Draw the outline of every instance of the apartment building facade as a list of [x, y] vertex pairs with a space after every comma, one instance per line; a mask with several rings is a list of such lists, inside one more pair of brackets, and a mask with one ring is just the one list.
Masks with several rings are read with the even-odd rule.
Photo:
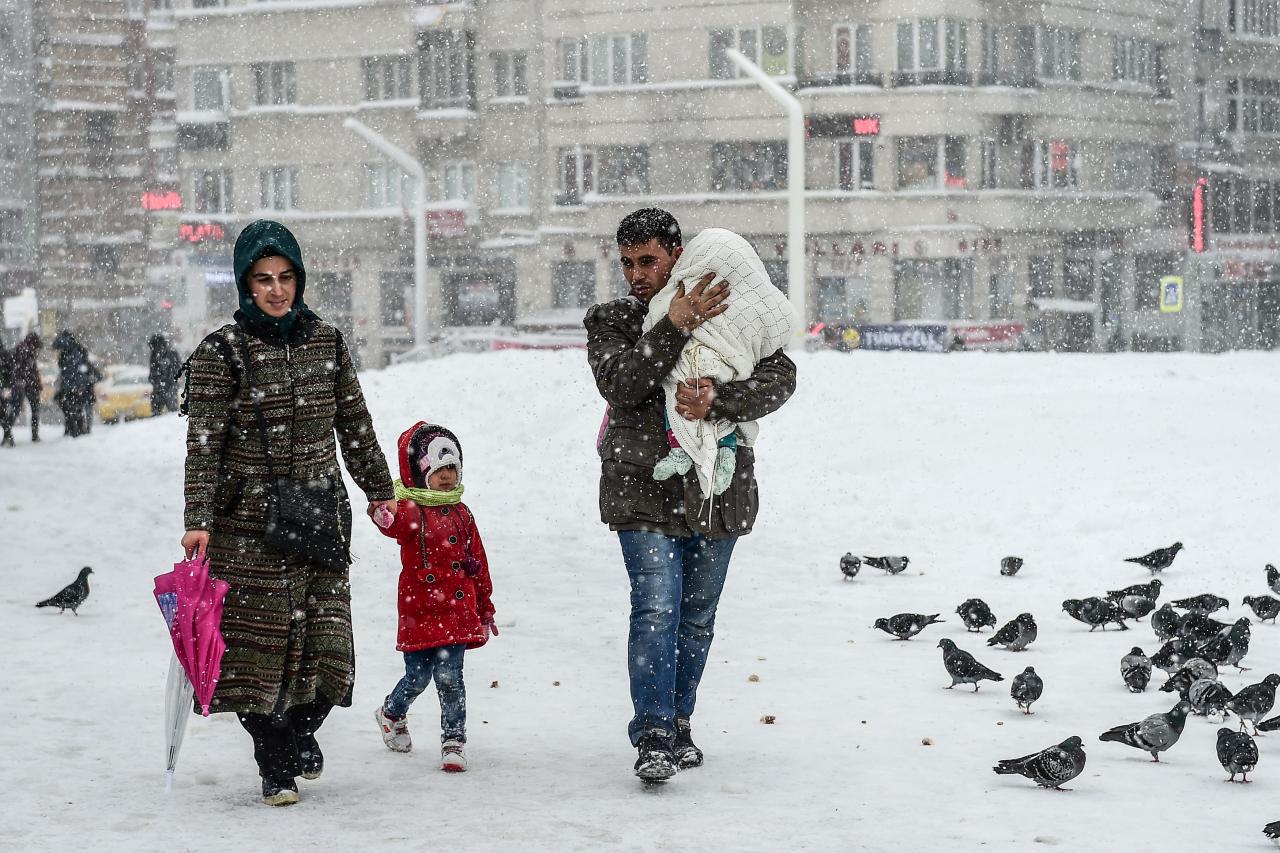
[[[612, 240], [618, 219], [639, 206], [672, 209], [689, 235], [711, 224], [735, 229], [750, 238], [780, 284], [786, 286], [786, 146], [783, 114], [726, 56], [738, 48], [802, 99], [808, 119], [807, 172], [809, 319], [861, 323], [1030, 323], [1047, 345], [1070, 349], [1199, 347], [1201, 311], [1160, 311], [1161, 279], [1188, 277], [1186, 201], [1200, 164], [1182, 145], [1209, 61], [1196, 61], [1194, 24], [1182, 3], [1025, 4], [1000, 0], [885, 2], [671, 2], [625, 8], [592, 0], [431, 4], [205, 0], [177, 0], [178, 136], [190, 326], [210, 329], [231, 313], [230, 249], [239, 226], [258, 215], [276, 216], [298, 230], [309, 260], [308, 302], [345, 327], [370, 366], [411, 345], [412, 182], [342, 123], [353, 116], [418, 158], [427, 171], [429, 243], [428, 314], [433, 327], [493, 324], [575, 325], [588, 304], [625, 292]], [[1254, 80], [1266, 45], [1241, 45], [1237, 77]], [[1264, 6], [1273, 0], [1219, 0]]]
[[34, 287], [36, 256], [36, 219], [32, 214], [35, 204], [35, 165], [33, 125], [35, 102], [35, 65], [32, 50], [32, 31], [31, 4], [22, 0], [0, 0], [0, 298], [15, 296], [25, 288]]

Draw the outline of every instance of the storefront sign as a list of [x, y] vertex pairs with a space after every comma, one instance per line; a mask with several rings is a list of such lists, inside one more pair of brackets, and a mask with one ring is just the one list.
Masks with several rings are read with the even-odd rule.
[[880, 134], [880, 117], [875, 115], [815, 115], [807, 117], [805, 121], [808, 138], [831, 138], [874, 137]]
[[182, 210], [182, 202], [180, 194], [176, 190], [152, 189], [142, 193], [142, 205], [143, 209], [150, 212], [157, 211]]
[[947, 350], [949, 341], [947, 326], [942, 324], [886, 324], [884, 325], [862, 325], [854, 327], [857, 336], [855, 341], [848, 341], [849, 347], [870, 350], [903, 350], [925, 352], [943, 352]]
[[427, 228], [429, 236], [440, 238], [456, 238], [465, 237], [467, 223], [465, 210], [457, 209], [427, 210]]
[[1183, 276], [1162, 276], [1160, 280], [1160, 313], [1177, 313], [1181, 311], [1183, 306]]
[[226, 237], [225, 227], [221, 223], [211, 222], [204, 222], [200, 223], [181, 223], [179, 229], [179, 241], [195, 244], [212, 241], [224, 241]]
[[965, 348], [996, 350], [1015, 349], [1025, 329], [1025, 324], [1013, 322], [980, 322], [965, 324], [961, 323], [951, 324], [951, 337], [960, 339]]

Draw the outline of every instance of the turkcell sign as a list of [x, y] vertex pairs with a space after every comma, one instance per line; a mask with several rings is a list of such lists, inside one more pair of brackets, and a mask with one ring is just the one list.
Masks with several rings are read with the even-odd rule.
[[924, 352], [943, 352], [947, 350], [948, 338], [948, 329], [946, 325], [922, 324], [888, 324], [884, 325], [862, 325], [857, 327], [859, 339], [858, 348], [872, 350], [904, 350]]

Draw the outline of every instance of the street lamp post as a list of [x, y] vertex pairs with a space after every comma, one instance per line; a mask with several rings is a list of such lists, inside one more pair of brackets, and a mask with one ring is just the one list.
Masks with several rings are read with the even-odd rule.
[[420, 350], [426, 347], [428, 330], [426, 282], [427, 262], [426, 191], [426, 179], [425, 170], [415, 158], [357, 119], [349, 116], [343, 123], [344, 127], [360, 136], [372, 146], [394, 161], [407, 173], [415, 179], [416, 190], [413, 208], [414, 232], [414, 348]]
[[804, 246], [805, 234], [805, 132], [803, 107], [800, 101], [768, 75], [756, 64], [736, 49], [728, 49], [726, 54], [739, 70], [754, 80], [766, 93], [783, 107], [788, 117], [788, 280], [789, 299], [799, 318], [800, 325], [790, 344], [803, 339], [807, 325], [808, 311]]

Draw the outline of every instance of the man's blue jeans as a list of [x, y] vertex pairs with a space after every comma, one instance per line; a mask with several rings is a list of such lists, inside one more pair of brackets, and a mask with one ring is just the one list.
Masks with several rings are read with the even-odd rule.
[[391, 716], [400, 717], [406, 714], [409, 707], [434, 679], [441, 707], [441, 741], [453, 739], [465, 742], [466, 712], [466, 699], [463, 671], [465, 644], [456, 644], [404, 653], [406, 673], [384, 702], [384, 712]]
[[701, 536], [671, 537], [652, 532], [618, 531], [618, 535], [631, 585], [631, 607], [628, 653], [630, 687], [635, 716], [627, 729], [634, 746], [648, 728], [656, 728], [674, 736], [676, 716], [689, 717], [694, 709], [698, 684], [702, 676], [714, 633], [715, 615], [736, 538], [711, 540]]

